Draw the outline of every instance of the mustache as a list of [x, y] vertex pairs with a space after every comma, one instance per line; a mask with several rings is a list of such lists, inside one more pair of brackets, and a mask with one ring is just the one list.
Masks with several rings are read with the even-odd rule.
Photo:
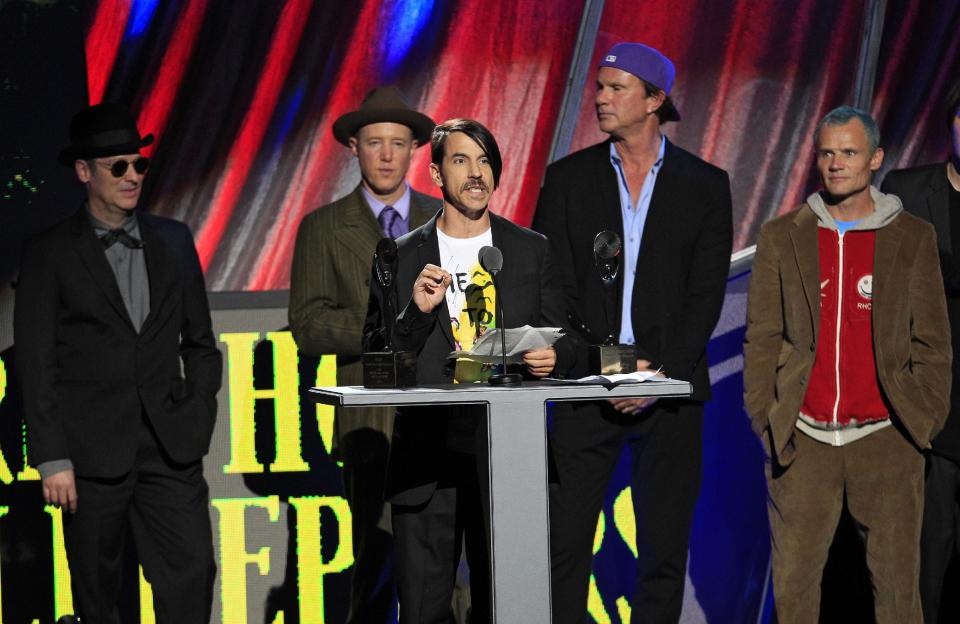
[[474, 188], [478, 188], [484, 191], [489, 191], [488, 185], [482, 180], [470, 180], [461, 185], [461, 191], [466, 191]]

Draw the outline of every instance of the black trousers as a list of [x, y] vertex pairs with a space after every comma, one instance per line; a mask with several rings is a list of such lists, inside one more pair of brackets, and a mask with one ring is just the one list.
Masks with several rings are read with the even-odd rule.
[[347, 622], [351, 624], [382, 624], [395, 621], [396, 591], [390, 509], [390, 504], [383, 501], [389, 454], [389, 441], [384, 433], [370, 429], [360, 429], [348, 433], [341, 442], [340, 454], [343, 460], [343, 476], [345, 495], [352, 512], [353, 547], [354, 563], [351, 580], [350, 607]]
[[951, 559], [958, 550], [960, 531], [960, 465], [948, 458], [932, 454], [927, 455], [923, 516], [920, 552], [920, 590], [924, 619], [927, 624], [938, 624], [944, 587], [944, 578]]
[[400, 605], [400, 622], [407, 624], [451, 624], [455, 621], [451, 604], [461, 552], [464, 547], [470, 571], [470, 591], [471, 595], [470, 624], [483, 624], [491, 620], [488, 518], [488, 495], [486, 465], [479, 466], [475, 454], [440, 451], [436, 460], [444, 465], [440, 473], [444, 475], [430, 499], [422, 505], [408, 506], [394, 504], [392, 508]]
[[636, 521], [637, 579], [631, 602], [631, 622], [677, 623], [681, 613], [689, 539], [701, 475], [702, 404], [675, 400], [662, 400], [637, 415], [623, 416], [605, 402], [556, 404], [550, 441], [557, 482], [551, 489], [550, 519], [552, 572], [552, 607], [554, 624], [579, 624], [585, 620], [589, 580], [592, 564], [592, 547], [599, 515], [607, 492], [609, 480], [626, 443], [632, 455], [631, 489]]
[[84, 623], [119, 624], [118, 604], [126, 534], [132, 534], [145, 576], [152, 586], [157, 624], [208, 624], [210, 617], [216, 568], [213, 550], [208, 491], [200, 461], [187, 465], [174, 464], [163, 452], [148, 424], [143, 420], [139, 435], [135, 467], [129, 474], [116, 479], [94, 479], [77, 476], [78, 506], [76, 514], [64, 514], [65, 545], [70, 568], [75, 608]]

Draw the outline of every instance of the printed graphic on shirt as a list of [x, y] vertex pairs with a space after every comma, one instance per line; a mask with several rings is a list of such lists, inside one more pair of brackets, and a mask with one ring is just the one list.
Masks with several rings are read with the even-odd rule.
[[857, 282], [857, 293], [862, 300], [857, 300], [857, 310], [870, 311], [872, 307], [872, 274], [867, 274], [859, 278]]
[[[441, 266], [451, 274], [452, 282], [446, 293], [446, 301], [456, 350], [470, 350], [475, 342], [489, 329], [495, 327], [495, 312], [496, 294], [491, 277], [479, 264], [478, 254], [481, 247], [493, 244], [490, 230], [479, 236], [467, 239], [457, 239], [446, 236], [438, 230]], [[456, 363], [454, 378], [455, 383], [483, 381], [489, 377], [492, 371], [491, 367], [459, 358]]]

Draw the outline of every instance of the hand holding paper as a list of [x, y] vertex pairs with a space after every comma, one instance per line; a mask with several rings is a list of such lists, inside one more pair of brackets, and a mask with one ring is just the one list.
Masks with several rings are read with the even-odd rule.
[[[559, 328], [536, 328], [526, 325], [519, 328], [509, 328], [505, 330], [507, 363], [520, 363], [524, 361], [524, 353], [542, 350], [552, 346], [563, 334], [563, 330]], [[484, 363], [496, 364], [500, 363], [502, 354], [500, 335], [501, 329], [497, 328], [488, 331], [474, 343], [473, 348], [468, 351], [453, 351], [449, 357], [461, 358]]]

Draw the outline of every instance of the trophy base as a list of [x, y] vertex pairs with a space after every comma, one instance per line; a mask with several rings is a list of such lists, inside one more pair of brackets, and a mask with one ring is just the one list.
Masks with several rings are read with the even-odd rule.
[[637, 361], [635, 345], [618, 344], [614, 345], [588, 345], [588, 367], [590, 374], [599, 374], [604, 375], [630, 373], [637, 371]]
[[363, 384], [364, 388], [383, 389], [412, 387], [416, 385], [417, 359], [416, 353], [412, 351], [400, 351], [394, 352], [389, 351], [385, 352], [367, 352], [362, 354], [363, 378]]

